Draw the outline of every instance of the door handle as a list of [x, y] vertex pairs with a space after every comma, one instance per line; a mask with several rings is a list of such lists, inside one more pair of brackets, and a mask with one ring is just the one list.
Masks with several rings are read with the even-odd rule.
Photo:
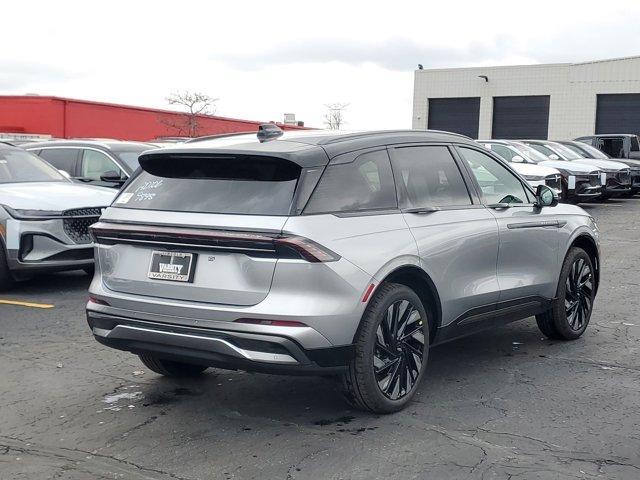
[[428, 206], [424, 207], [417, 207], [413, 208], [405, 209], [402, 210], [403, 213], [407, 213], [424, 214], [436, 212], [442, 210], [438, 207], [432, 206]]
[[503, 209], [510, 208], [512, 205], [509, 203], [493, 203], [495, 204], [491, 204], [487, 205], [488, 208], [497, 209]]

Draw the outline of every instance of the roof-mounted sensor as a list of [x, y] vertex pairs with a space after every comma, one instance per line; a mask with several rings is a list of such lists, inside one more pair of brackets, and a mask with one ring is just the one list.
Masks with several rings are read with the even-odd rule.
[[283, 135], [284, 131], [274, 124], [268, 123], [266, 124], [261, 124], [258, 129], [257, 136], [258, 140], [262, 143], [278, 138]]

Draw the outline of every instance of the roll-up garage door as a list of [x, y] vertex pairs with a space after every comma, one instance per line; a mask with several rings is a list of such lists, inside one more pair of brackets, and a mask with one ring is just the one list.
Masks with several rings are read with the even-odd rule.
[[640, 93], [638, 94], [601, 94], [597, 95], [596, 127], [596, 134], [606, 134], [610, 133], [623, 134], [640, 134]]
[[492, 138], [497, 139], [548, 139], [549, 108], [550, 96], [506, 96], [493, 98], [493, 115]]
[[463, 134], [475, 139], [478, 138], [480, 103], [480, 97], [467, 97], [463, 98], [430, 98], [428, 101], [428, 129], [440, 130]]

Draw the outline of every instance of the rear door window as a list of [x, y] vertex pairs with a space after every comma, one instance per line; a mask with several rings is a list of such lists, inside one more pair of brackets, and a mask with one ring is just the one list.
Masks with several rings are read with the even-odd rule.
[[231, 214], [276, 215], [289, 215], [301, 168], [297, 164], [281, 158], [244, 155], [214, 155], [158, 155], [142, 161], [144, 170], [132, 180], [114, 202], [114, 206], [127, 208], [172, 211]]
[[57, 169], [65, 171], [72, 176], [76, 176], [76, 166], [79, 153], [79, 149], [63, 148], [53, 148], [49, 149], [42, 149], [39, 156], [45, 160]]
[[103, 175], [109, 172], [114, 172], [120, 175], [120, 178], [126, 178], [126, 176], [114, 161], [104, 153], [95, 150], [85, 149], [83, 152], [82, 166], [81, 171], [81, 177], [95, 181], [99, 181]]
[[388, 156], [386, 149], [364, 153], [349, 163], [328, 165], [322, 176], [303, 213], [309, 214], [342, 212], [353, 212], [369, 210], [385, 210], [397, 208], [396, 192]]
[[471, 205], [471, 199], [461, 173], [447, 146], [413, 146], [392, 149], [392, 160], [402, 208], [415, 208], [429, 206], [442, 207]]

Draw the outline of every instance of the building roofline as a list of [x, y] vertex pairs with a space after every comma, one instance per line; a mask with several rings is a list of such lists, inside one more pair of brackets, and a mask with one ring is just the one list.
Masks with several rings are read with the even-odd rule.
[[453, 70], [459, 71], [466, 70], [478, 70], [497, 69], [514, 68], [537, 67], [554, 67], [565, 66], [584, 65], [629, 60], [640, 59], [640, 55], [634, 55], [636, 56], [617, 57], [613, 58], [592, 60], [580, 62], [569, 62], [547, 63], [515, 64], [517, 65], [494, 65], [482, 66], [460, 67], [427, 68], [413, 70], [417, 73], [424, 72], [452, 71]]
[[[147, 107], [98, 101], [47, 95], [0, 95], [0, 101], [4, 99], [37, 100], [59, 101], [64, 102], [78, 103], [97, 106], [120, 108], [148, 112], [178, 115], [185, 113], [174, 110], [161, 109], [152, 107]], [[241, 119], [214, 115], [207, 115], [199, 114], [198, 117], [224, 121], [232, 121], [238, 123], [243, 123], [254, 126], [258, 126], [267, 122], [262, 121]], [[304, 130], [312, 128], [310, 127], [303, 127], [276, 122], [275, 124], [286, 128]]]

